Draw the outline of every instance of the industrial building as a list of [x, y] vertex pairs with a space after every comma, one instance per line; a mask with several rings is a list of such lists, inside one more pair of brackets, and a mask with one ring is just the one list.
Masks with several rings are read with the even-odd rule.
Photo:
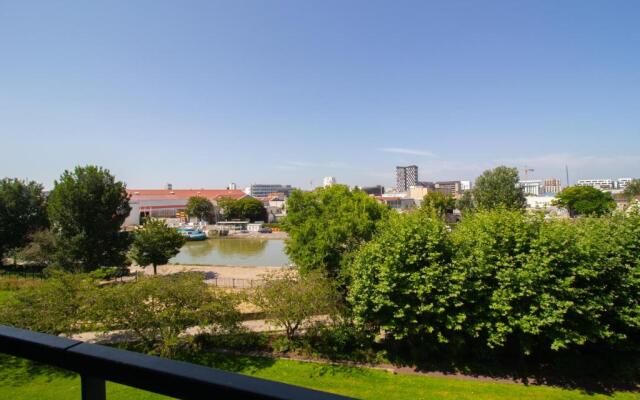
[[220, 198], [226, 197], [234, 199], [239, 199], [247, 196], [243, 191], [237, 190], [214, 189], [184, 190], [174, 190], [170, 188], [161, 190], [150, 189], [128, 189], [127, 191], [130, 197], [129, 203], [131, 207], [131, 211], [128, 217], [124, 222], [124, 226], [139, 225], [144, 217], [167, 218], [176, 218], [180, 212], [184, 212], [189, 198], [196, 196], [207, 198], [215, 205]]

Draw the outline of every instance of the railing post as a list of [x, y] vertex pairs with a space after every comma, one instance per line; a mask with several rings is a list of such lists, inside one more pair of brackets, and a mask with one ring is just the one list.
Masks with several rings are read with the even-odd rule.
[[92, 377], [94, 376], [81, 375], [81, 386], [82, 400], [106, 400], [106, 389], [105, 380], [100, 378]]

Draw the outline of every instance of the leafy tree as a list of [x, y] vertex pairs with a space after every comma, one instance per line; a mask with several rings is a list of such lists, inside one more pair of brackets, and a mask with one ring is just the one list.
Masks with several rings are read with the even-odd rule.
[[94, 166], [76, 167], [73, 172], [65, 171], [55, 185], [48, 199], [48, 211], [53, 231], [56, 235], [56, 262], [66, 269], [90, 271], [102, 266], [121, 266], [126, 264], [126, 254], [130, 241], [128, 234], [121, 231], [121, 227], [130, 210], [125, 184], [117, 180], [105, 169]]
[[30, 235], [40, 229], [45, 228], [48, 224], [46, 213], [45, 198], [42, 185], [32, 181], [28, 182], [16, 179], [3, 178], [0, 182], [0, 260], [6, 251], [23, 247], [28, 241]]
[[103, 288], [92, 311], [92, 319], [100, 322], [101, 328], [106, 332], [114, 330], [125, 330], [131, 333], [144, 347], [148, 351], [153, 351], [168, 357], [172, 356], [178, 346], [182, 343], [180, 336], [187, 328], [198, 326], [202, 332], [208, 330], [213, 333], [227, 333], [237, 328], [240, 316], [237, 310], [238, 298], [234, 295], [217, 290], [213, 291], [203, 281], [202, 274], [192, 273], [183, 273], [171, 275], [154, 277], [142, 277], [136, 282]]
[[440, 192], [430, 192], [424, 196], [420, 209], [424, 212], [428, 214], [438, 216], [436, 217], [442, 218], [448, 213], [452, 213], [455, 207], [456, 202], [452, 195], [446, 195]]
[[31, 262], [42, 265], [47, 265], [51, 264], [52, 258], [56, 248], [56, 236], [49, 230], [46, 229], [37, 231], [30, 235], [29, 242], [26, 246], [21, 249], [17, 254], [20, 259], [24, 261]]
[[460, 287], [463, 276], [450, 268], [451, 248], [446, 226], [440, 218], [419, 213], [393, 215], [376, 236], [357, 251], [350, 266], [350, 285], [347, 297], [357, 321], [384, 331], [396, 339], [412, 339], [430, 337], [437, 342], [445, 342], [452, 339], [464, 318], [463, 310], [455, 296]]
[[136, 231], [133, 242], [131, 252], [131, 257], [140, 265], [144, 267], [150, 264], [153, 266], [154, 275], [157, 275], [157, 265], [166, 264], [170, 258], [176, 255], [184, 244], [186, 240], [177, 230], [166, 225], [164, 221], [157, 219], [151, 219], [146, 221], [142, 228]]
[[393, 217], [373, 240], [361, 247], [353, 258], [348, 299], [357, 320], [362, 324], [381, 328], [395, 339], [444, 349], [448, 352], [468, 352], [507, 351], [511, 354], [525, 355], [567, 349], [578, 350], [588, 345], [620, 350], [637, 348], [640, 330], [640, 300], [637, 294], [640, 290], [640, 213], [634, 212], [603, 217], [587, 217], [574, 221], [558, 219], [546, 220], [540, 215], [529, 215], [518, 211], [492, 210], [470, 214], [450, 233], [439, 219], [417, 213]]
[[301, 276], [293, 271], [287, 271], [283, 273], [271, 274], [267, 276], [264, 284], [256, 289], [251, 301], [261, 308], [268, 320], [272, 320], [279, 326], [284, 327], [288, 339], [292, 339], [300, 328], [314, 316], [321, 316], [331, 313], [336, 309], [338, 297], [331, 283], [317, 271]]
[[522, 188], [518, 186], [519, 178], [517, 169], [500, 166], [492, 170], [484, 171], [476, 180], [473, 194], [477, 207], [481, 209], [492, 209], [502, 207], [511, 210], [516, 210], [523, 209], [526, 205], [526, 200]]
[[640, 196], [640, 179], [633, 179], [626, 187], [623, 193], [628, 199], [631, 199]]
[[215, 215], [215, 210], [214, 206], [212, 202], [206, 198], [198, 196], [194, 196], [189, 198], [187, 203], [186, 210], [187, 214], [191, 217], [192, 216], [197, 218], [201, 221], [205, 221], [209, 222], [212, 221]]
[[326, 188], [319, 188], [312, 192], [294, 191], [288, 200], [288, 211], [282, 228], [289, 233], [285, 249], [289, 257], [300, 269], [303, 274], [316, 269], [324, 272], [327, 276], [334, 277], [339, 276], [343, 261], [348, 254], [373, 237], [377, 224], [389, 214], [389, 209], [362, 191], [358, 190], [351, 191], [346, 185], [334, 185]]
[[614, 210], [616, 205], [615, 201], [610, 193], [602, 191], [592, 187], [586, 186], [571, 186], [562, 190], [556, 197], [553, 204], [567, 209], [572, 217], [579, 215], [602, 215], [607, 214]]
[[253, 222], [258, 221], [267, 221], [268, 218], [266, 209], [261, 201], [252, 197], [246, 197], [239, 199], [235, 199], [227, 197], [224, 197], [218, 200], [218, 205], [222, 210], [224, 220], [242, 219], [241, 220], [247, 219]]
[[476, 208], [472, 190], [466, 190], [459, 199], [456, 200], [455, 208], [457, 208], [461, 213], [465, 214], [472, 211]]
[[12, 296], [0, 304], [0, 319], [2, 323], [25, 329], [58, 335], [63, 333], [68, 335], [82, 330], [83, 324], [86, 320], [86, 316], [93, 303], [97, 289], [90, 279], [80, 274], [56, 274], [52, 277], [45, 280], [39, 285], [29, 288], [24, 288], [15, 292]]

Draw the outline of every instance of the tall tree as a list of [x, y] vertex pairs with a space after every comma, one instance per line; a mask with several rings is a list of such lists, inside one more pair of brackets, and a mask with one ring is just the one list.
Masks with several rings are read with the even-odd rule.
[[614, 200], [611, 194], [589, 186], [571, 186], [562, 190], [556, 197], [553, 204], [567, 209], [572, 217], [579, 215], [602, 215], [607, 214], [614, 210], [616, 205]]
[[0, 258], [8, 250], [14, 250], [25, 245], [32, 233], [47, 226], [48, 222], [46, 214], [45, 199], [42, 185], [32, 181], [28, 182], [16, 179], [5, 178], [0, 181]]
[[189, 198], [187, 203], [186, 210], [187, 214], [191, 217], [195, 217], [202, 221], [212, 222], [215, 214], [215, 210], [214, 206], [212, 202], [206, 198], [199, 196], [194, 196]]
[[218, 200], [218, 205], [222, 210], [224, 220], [241, 219], [248, 219], [253, 222], [256, 221], [267, 221], [267, 213], [266, 209], [261, 201], [252, 197], [246, 197], [239, 199], [234, 199], [227, 197], [225, 197]]
[[499, 166], [492, 170], [485, 170], [476, 180], [473, 192], [475, 202], [478, 208], [485, 209], [505, 208], [511, 210], [523, 209], [526, 205], [526, 200], [522, 188], [518, 186], [519, 178], [517, 169], [503, 166]]
[[318, 269], [330, 277], [339, 276], [346, 256], [365, 242], [371, 239], [377, 227], [378, 222], [386, 218], [390, 209], [360, 190], [351, 190], [345, 185], [335, 185], [325, 188], [319, 188], [312, 192], [294, 191], [287, 202], [287, 216], [282, 226], [289, 234], [285, 250], [289, 257], [303, 272]]
[[626, 187], [623, 193], [628, 199], [631, 199], [640, 196], [640, 179], [633, 179]]
[[55, 184], [48, 200], [48, 211], [53, 231], [56, 235], [56, 248], [55, 261], [64, 268], [76, 271], [80, 270], [91, 271], [102, 266], [122, 266], [126, 264], [126, 255], [130, 242], [129, 235], [121, 230], [121, 226], [130, 212], [129, 200], [125, 184], [115, 179], [108, 170], [95, 166], [77, 167], [73, 172], [65, 171]]
[[154, 275], [157, 275], [157, 265], [167, 264], [168, 260], [178, 253], [186, 240], [177, 230], [166, 225], [164, 221], [156, 219], [151, 219], [146, 221], [143, 227], [135, 233], [132, 247], [131, 256], [140, 266], [144, 267], [150, 264], [153, 266]]

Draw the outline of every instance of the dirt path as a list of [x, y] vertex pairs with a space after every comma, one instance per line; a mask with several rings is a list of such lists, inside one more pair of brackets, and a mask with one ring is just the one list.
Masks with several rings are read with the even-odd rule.
[[[264, 275], [274, 271], [279, 271], [288, 267], [274, 266], [257, 267], [253, 266], [224, 266], [182, 265], [169, 264], [156, 267], [159, 274], [164, 275], [182, 272], [202, 272], [207, 274], [207, 279], [212, 279], [216, 278], [225, 279], [250, 279], [257, 280], [262, 279]], [[150, 267], [144, 268], [137, 266], [130, 266], [131, 273], [143, 272], [147, 275], [152, 275], [154, 270]]]

